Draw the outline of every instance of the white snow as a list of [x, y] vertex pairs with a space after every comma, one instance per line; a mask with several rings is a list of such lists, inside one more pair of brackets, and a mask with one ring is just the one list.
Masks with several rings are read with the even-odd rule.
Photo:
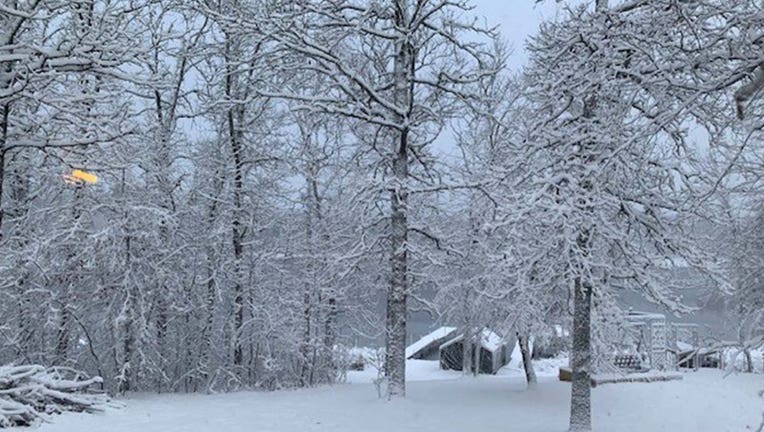
[[682, 341], [678, 341], [676, 342], [677, 348], [681, 351], [690, 351], [694, 350], [694, 347], [690, 344]]
[[[484, 329], [481, 333], [481, 344], [483, 348], [491, 352], [494, 352], [500, 348], [504, 342], [503, 338], [494, 332], [488, 329]], [[443, 343], [440, 347], [441, 349], [448, 346], [460, 341], [464, 338], [463, 333]]]
[[[541, 372], [537, 389], [526, 392], [521, 370], [506, 368], [496, 376], [470, 377], [451, 371], [438, 371], [437, 362], [411, 361], [406, 364], [412, 375], [406, 400], [390, 402], [378, 399], [374, 386], [354, 375], [349, 376], [354, 383], [314, 389], [267, 393], [248, 392], [214, 395], [172, 395], [140, 394], [126, 399], [126, 408], [98, 415], [68, 414], [53, 417], [54, 423], [41, 425], [35, 432], [379, 432], [386, 431], [447, 432], [485, 430], [524, 432], [562, 432], [566, 430], [570, 387]], [[685, 373], [682, 381], [650, 383], [608, 384], [592, 389], [594, 431], [623, 432], [666, 432], [702, 431], [725, 432], [753, 430], [758, 426], [764, 404], [757, 394], [764, 386], [764, 374], [739, 374], [726, 377], [719, 369]], [[537, 370], [551, 372], [554, 363], [564, 359], [551, 359], [537, 363]]]
[[[567, 357], [558, 357], [554, 358], [537, 360], [533, 360], [534, 370], [538, 377], [558, 377], [560, 367], [568, 367], [569, 361]], [[510, 363], [498, 371], [497, 376], [514, 377], [525, 377], [522, 363], [522, 359], [518, 347], [514, 348], [518, 351], [513, 353]]]
[[444, 326], [439, 328], [428, 334], [424, 336], [406, 348], [406, 355], [405, 353], [407, 359], [423, 348], [435, 341], [447, 337], [451, 333], [455, 331], [457, 327], [448, 327]]
[[483, 347], [492, 352], [494, 352], [500, 348], [504, 342], [503, 338], [494, 332], [487, 329], [484, 329], [481, 334], [482, 338], [481, 342]]
[[[422, 360], [411, 359], [406, 361], [406, 378], [407, 382], [443, 380], [453, 380], [463, 377], [462, 371], [446, 370], [440, 369], [438, 361]], [[347, 383], [357, 384], [364, 383], [372, 383], [378, 376], [378, 370], [373, 367], [368, 367], [362, 371], [349, 371], [347, 374]]]

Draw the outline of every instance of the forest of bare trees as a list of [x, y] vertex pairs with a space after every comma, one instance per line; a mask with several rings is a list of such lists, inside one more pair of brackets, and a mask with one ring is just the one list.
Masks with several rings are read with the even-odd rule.
[[[572, 431], [591, 430], [590, 376], [596, 359], [597, 323], [616, 307], [616, 292], [631, 289], [675, 312], [687, 311], [666, 268], [689, 267], [707, 277], [740, 317], [739, 342], [746, 350], [764, 345], [762, 209], [762, 88], [764, 84], [764, 5], [758, 0], [604, 0], [565, 3], [557, 20], [543, 23], [527, 44], [529, 63], [519, 72], [506, 66], [510, 50], [499, 29], [484, 24], [469, 0], [10, 0], [0, 4], [0, 363], [69, 367], [102, 377], [104, 390], [114, 391], [202, 392], [303, 387], [337, 382], [349, 363], [347, 348], [358, 338], [384, 341], [387, 398], [405, 396], [407, 318], [412, 311], [428, 310], [476, 334], [487, 325], [526, 340], [550, 322], [572, 322]], [[96, 184], [63, 180], [75, 168], [98, 176]]]

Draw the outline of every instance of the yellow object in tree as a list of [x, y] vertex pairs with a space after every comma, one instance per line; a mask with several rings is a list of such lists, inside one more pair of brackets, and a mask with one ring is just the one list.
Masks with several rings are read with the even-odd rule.
[[94, 184], [98, 182], [98, 177], [95, 175], [79, 169], [74, 169], [71, 174], [64, 176], [65, 180], [70, 183], [76, 184], [80, 184], [85, 183]]
[[94, 184], [98, 182], [98, 178], [96, 175], [80, 170], [73, 170], [72, 175], [73, 177], [81, 180], [87, 183]]

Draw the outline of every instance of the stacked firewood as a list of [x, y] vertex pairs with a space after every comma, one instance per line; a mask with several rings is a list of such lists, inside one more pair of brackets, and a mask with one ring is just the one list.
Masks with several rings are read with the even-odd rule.
[[0, 366], [0, 427], [30, 425], [39, 420], [46, 421], [49, 415], [67, 411], [84, 412], [98, 412], [110, 403], [108, 396], [97, 389], [102, 381], [101, 377], [88, 377], [81, 372], [69, 368], [57, 367], [47, 368], [37, 365], [21, 365], [17, 366]]

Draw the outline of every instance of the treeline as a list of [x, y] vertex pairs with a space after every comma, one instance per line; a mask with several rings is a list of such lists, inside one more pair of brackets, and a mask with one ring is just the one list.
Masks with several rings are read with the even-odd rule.
[[[486, 325], [526, 335], [573, 315], [573, 351], [575, 428], [587, 429], [589, 363], [605, 352], [617, 315], [616, 290], [633, 289], [677, 311], [686, 309], [674, 290], [671, 268], [688, 267], [715, 281], [723, 294], [745, 285], [737, 300], [755, 295], [757, 262], [726, 258], [755, 247], [739, 229], [720, 238], [698, 236], [698, 226], [748, 226], [760, 191], [761, 91], [764, 78], [761, 4], [754, 1], [602, 1], [562, 6], [561, 19], [543, 24], [528, 44], [530, 62], [519, 76], [507, 72], [505, 44], [495, 29], [481, 27], [468, 0], [449, 1], [151, 1], [18, 1], [0, 10], [0, 164], [2, 301], [0, 305], [0, 361], [74, 366], [101, 375], [110, 390], [196, 391], [314, 385], [334, 381], [343, 367], [342, 337], [352, 331], [372, 336], [384, 333], [389, 397], [404, 396], [407, 311], [425, 309], [444, 314], [475, 335]], [[97, 185], [69, 185], [61, 177], [76, 167], [100, 176]], [[740, 339], [757, 341], [762, 321], [748, 308], [739, 308], [747, 322]], [[375, 313], [384, 300], [385, 316]]]

